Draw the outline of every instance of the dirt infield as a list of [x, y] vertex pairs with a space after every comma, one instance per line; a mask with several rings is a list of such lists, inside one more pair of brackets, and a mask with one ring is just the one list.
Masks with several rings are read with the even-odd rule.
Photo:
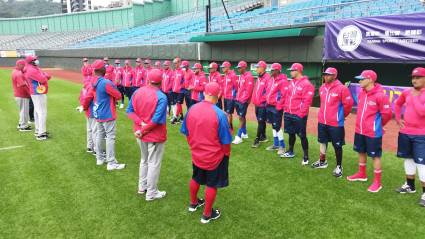
[[[397, 147], [398, 127], [394, 120], [392, 120], [384, 127], [385, 131], [385, 134], [383, 138], [383, 149], [386, 151], [396, 152]], [[75, 83], [81, 83], [83, 78], [80, 72], [75, 71], [71, 71], [60, 69], [43, 69], [47, 72], [53, 76], [56, 77], [71, 81]], [[356, 114], [350, 114], [347, 119], [345, 124], [346, 134], [346, 142], [352, 144], [354, 140], [355, 120]], [[318, 108], [312, 107], [308, 118], [307, 129], [308, 134], [315, 135], [317, 136], [317, 120]], [[248, 120], [252, 121], [256, 121], [253, 105], [250, 105], [247, 116]]]

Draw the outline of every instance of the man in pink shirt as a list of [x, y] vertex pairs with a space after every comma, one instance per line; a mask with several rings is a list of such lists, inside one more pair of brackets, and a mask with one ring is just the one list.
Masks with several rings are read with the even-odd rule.
[[16, 102], [19, 108], [19, 122], [17, 127], [19, 131], [23, 132], [28, 131], [32, 131], [31, 126], [28, 125], [29, 117], [29, 108], [30, 94], [28, 84], [25, 78], [24, 74], [25, 60], [20, 60], [16, 61], [16, 66], [12, 73], [12, 82], [13, 90]]
[[204, 100], [204, 88], [207, 80], [206, 79], [205, 74], [203, 71], [203, 66], [199, 63], [195, 63], [193, 67], [194, 73], [192, 83], [192, 85], [188, 88], [191, 92], [191, 99], [193, 104], [195, 104], [203, 100]]
[[358, 104], [356, 121], [354, 145], [353, 150], [359, 153], [359, 170], [353, 175], [347, 177], [347, 181], [367, 181], [366, 166], [367, 158], [369, 155], [373, 160], [374, 174], [374, 181], [367, 191], [374, 193], [379, 192], [382, 188], [381, 178], [382, 172], [381, 166], [382, 144], [382, 137], [384, 133], [383, 127], [391, 120], [392, 114], [388, 96], [385, 94], [383, 89], [380, 84], [376, 83], [377, 79], [377, 74], [371, 70], [364, 70], [360, 75], [355, 78], [359, 80], [360, 86], [362, 89], [358, 97]]
[[221, 92], [222, 82], [222, 78], [219, 71], [218, 70], [218, 64], [215, 62], [213, 62], [208, 65], [208, 69], [209, 73], [207, 80], [208, 83], [212, 82], [216, 82], [219, 86], [220, 88], [220, 92], [219, 97], [217, 102], [217, 106], [221, 109], [223, 109], [222, 96]]
[[[205, 207], [201, 219], [201, 223], [208, 223], [212, 220], [218, 219], [221, 215], [220, 211], [212, 208], [217, 194], [217, 188], [222, 188], [228, 186], [228, 167], [231, 148], [230, 147], [232, 137], [226, 114], [215, 105], [218, 99], [220, 92], [220, 87], [216, 82], [212, 82], [205, 85], [205, 100], [192, 106], [188, 112], [181, 128], [181, 132], [186, 136], [192, 154], [193, 170], [193, 174], [190, 183], [190, 199], [189, 212], [194, 212], [205, 204]], [[205, 196], [205, 201], [197, 197], [200, 185], [206, 185]]]
[[238, 81], [238, 86], [235, 104], [237, 113], [239, 118], [239, 129], [232, 143], [235, 144], [239, 144], [243, 142], [243, 139], [248, 139], [248, 134], [246, 128], [246, 115], [249, 104], [250, 103], [254, 86], [254, 81], [251, 71], [247, 70], [248, 64], [244, 61], [240, 61], [237, 66], [237, 68], [240, 74]]
[[167, 60], [163, 62], [163, 79], [161, 84], [161, 88], [162, 92], [166, 95], [167, 99], [167, 110], [169, 116], [171, 112], [171, 104], [172, 100], [171, 95], [173, 80], [173, 72], [171, 68], [171, 61]]
[[296, 139], [296, 135], [298, 135], [301, 141], [301, 145], [303, 150], [303, 160], [301, 164], [304, 166], [309, 164], [308, 145], [308, 141], [306, 133], [306, 129], [309, 110], [312, 104], [315, 90], [314, 85], [309, 80], [307, 76], [303, 75], [303, 65], [299, 63], [295, 63], [289, 68], [292, 79], [289, 84], [285, 102], [284, 123], [284, 130], [289, 136], [289, 149], [280, 157], [287, 158], [293, 158], [295, 155], [293, 151]]
[[237, 94], [238, 84], [238, 77], [232, 69], [231, 71], [231, 66], [230, 62], [226, 61], [222, 63], [221, 67], [224, 75], [223, 74], [222, 89], [222, 95], [224, 99], [224, 111], [226, 112], [230, 126], [233, 132], [233, 114], [235, 110], [235, 102]]
[[88, 58], [83, 58], [83, 66], [81, 68], [81, 72], [83, 76], [83, 83], [84, 83], [90, 80], [90, 79], [93, 74], [93, 70], [91, 66], [88, 61]]
[[[402, 93], [395, 103], [395, 117], [400, 129], [398, 140], [398, 149], [397, 156], [404, 159], [404, 167], [406, 175], [406, 182], [397, 191], [403, 194], [416, 192], [415, 181], [416, 169], [418, 170], [419, 178], [421, 182], [423, 191], [419, 204], [425, 208], [425, 123], [425, 68], [421, 67], [418, 67], [413, 70], [411, 75], [413, 88], [408, 89], [402, 92]], [[402, 107], [405, 106], [405, 110], [402, 114]]]
[[136, 66], [134, 69], [135, 75], [135, 79], [132, 83], [133, 87], [133, 92], [135, 91], [139, 88], [145, 85], [146, 85], [146, 83], [143, 78], [145, 70], [143, 65], [142, 62], [141, 58], [137, 58], [136, 61]]
[[125, 60], [125, 64], [123, 68], [122, 75], [122, 84], [125, 90], [125, 94], [129, 102], [133, 93], [133, 89], [132, 86], [133, 82], [135, 79], [135, 73], [131, 65], [131, 64], [130, 60]]
[[[115, 64], [114, 69], [114, 79], [113, 81], [117, 88], [121, 94], [121, 102], [119, 108], [122, 109], [124, 108], [125, 90], [124, 86], [122, 85], [123, 75], [123, 69], [120, 63], [120, 59], [116, 59], [114, 63]], [[109, 64], [105, 64], [105, 65], [106, 70], [109, 66]]]
[[345, 143], [345, 136], [344, 121], [351, 111], [354, 101], [348, 88], [337, 79], [338, 73], [337, 69], [329, 66], [323, 73], [323, 83], [319, 90], [320, 100], [320, 107], [318, 115], [318, 141], [320, 145], [320, 159], [311, 165], [313, 166], [311, 167], [319, 169], [327, 168], [328, 164], [326, 158], [326, 154], [328, 143], [331, 142], [335, 150], [336, 162], [336, 167], [332, 174], [336, 177], [341, 177], [343, 173], [342, 162], [343, 150], [342, 148]]

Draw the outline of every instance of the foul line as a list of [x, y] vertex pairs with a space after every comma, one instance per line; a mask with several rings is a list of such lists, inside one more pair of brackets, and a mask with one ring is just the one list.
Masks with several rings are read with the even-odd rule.
[[8, 147], [0, 148], [0, 151], [10, 150], [24, 147], [24, 145], [20, 145], [16, 146], [12, 146]]

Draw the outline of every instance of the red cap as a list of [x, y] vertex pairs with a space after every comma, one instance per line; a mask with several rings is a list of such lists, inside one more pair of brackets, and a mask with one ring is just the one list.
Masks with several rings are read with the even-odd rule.
[[131, 64], [131, 61], [129, 60], [125, 60], [125, 64]]
[[166, 66], [170, 66], [171, 65], [171, 61], [167, 60], [165, 61], [164, 61], [163, 65]]
[[156, 61], [155, 64], [155, 66], [160, 67], [161, 66], [161, 62], [160, 61]]
[[277, 63], [273, 63], [271, 66], [271, 70], [275, 70], [280, 71], [282, 70], [282, 68], [281, 64]]
[[83, 62], [87, 62], [88, 60], [88, 58], [83, 58]]
[[266, 69], [267, 67], [267, 63], [264, 61], [260, 61], [254, 66], [258, 68], [259, 67]]
[[203, 69], [203, 66], [199, 63], [195, 63], [193, 67], [191, 68], [196, 69]]
[[334, 75], [335, 77], [339, 74], [338, 73], [337, 69], [332, 67], [329, 67], [321, 74], [326, 75]]
[[104, 68], [105, 64], [104, 61], [100, 60], [96, 60], [91, 64], [93, 65], [91, 65], [94, 70], [98, 70]]
[[159, 69], [154, 69], [149, 72], [148, 77], [149, 82], [155, 83], [158, 84], [156, 83], [161, 83], [163, 76], [163, 74], [161, 70]]
[[105, 61], [109, 61], [109, 58], [108, 57], [104, 57], [103, 60]]
[[120, 60], [118, 59], [116, 59], [115, 62], [115, 64], [120, 64]]
[[300, 63], [293, 63], [292, 66], [287, 70], [293, 71], [297, 71], [302, 72], [303, 70], [303, 65]]
[[227, 61], [224, 61], [221, 66], [221, 68], [230, 68], [231, 67], [231, 63]]
[[28, 57], [27, 55], [25, 59], [26, 63], [30, 63], [38, 59], [38, 57], [37, 56], [29, 55]]
[[16, 66], [21, 65], [25, 65], [26, 63], [26, 61], [22, 59], [16, 61]]
[[141, 63], [142, 61], [142, 59], [141, 58], [137, 58], [136, 61], [137, 63]]
[[415, 68], [412, 72], [411, 76], [414, 77], [425, 77], [425, 68], [421, 67], [416, 67], [418, 68]]
[[370, 79], [375, 82], [377, 79], [377, 74], [372, 70], [364, 70], [361, 74], [361, 75], [355, 77], [355, 79], [361, 80], [366, 79]]
[[188, 61], [182, 61], [181, 66], [184, 68], [189, 68], [189, 64], [190, 65]]
[[208, 69], [218, 69], [218, 64], [214, 62], [213, 62], [209, 64]]
[[247, 63], [244, 61], [240, 61], [237, 66], [237, 68], [246, 68], [247, 67]]
[[218, 96], [220, 92], [220, 85], [219, 87], [218, 83], [214, 82], [211, 82], [207, 84], [206, 83], [204, 92], [206, 95], [213, 96]]

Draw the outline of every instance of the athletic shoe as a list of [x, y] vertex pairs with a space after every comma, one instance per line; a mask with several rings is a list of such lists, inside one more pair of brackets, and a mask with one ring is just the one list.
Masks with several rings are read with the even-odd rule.
[[146, 197], [146, 201], [151, 201], [163, 198], [166, 196], [166, 192], [164, 191], [157, 191], [156, 195], [155, 195], [152, 197]]
[[360, 181], [364, 182], [368, 180], [367, 175], [365, 174], [363, 174], [359, 172], [358, 172], [353, 175], [347, 177], [347, 180], [352, 182], [356, 181]]
[[96, 165], [100, 166], [104, 164], [106, 162], [103, 160], [96, 160]]
[[205, 204], [205, 200], [203, 199], [199, 199], [198, 197], [197, 202], [196, 204], [190, 204], [188, 208], [189, 213], [190, 212], [194, 212], [198, 210], [197, 209], [201, 207]]
[[18, 124], [16, 128], [18, 130], [22, 127]]
[[142, 195], [146, 194], [147, 192], [146, 188], [145, 190], [141, 189], [138, 189], [137, 194]]
[[113, 163], [108, 163], [107, 168], [108, 171], [116, 170], [120, 170], [125, 168], [126, 165], [125, 164]]
[[125, 108], [124, 107], [124, 104], [121, 103], [119, 107], [121, 109]]
[[397, 192], [401, 194], [412, 193], [416, 193], [416, 190], [411, 188], [406, 182], [405, 184], [403, 184], [400, 188], [396, 189], [396, 193]]
[[288, 151], [284, 152], [284, 153], [280, 155], [280, 157], [285, 158], [294, 158], [295, 156], [295, 154], [294, 153], [290, 151]]
[[260, 137], [259, 142], [261, 143], [265, 143], [269, 141], [267, 138], [268, 137]]
[[177, 121], [178, 121], [176, 117], [173, 117], [171, 120], [171, 124], [173, 125], [177, 123]]
[[210, 222], [211, 220], [215, 220], [219, 218], [221, 215], [220, 211], [216, 209], [212, 209], [212, 212], [210, 216], [208, 217], [203, 215], [201, 218], [201, 223], [206, 224]]
[[309, 162], [308, 158], [303, 158], [303, 161], [301, 163], [302, 166], [305, 166], [309, 164]]
[[272, 146], [269, 146], [265, 149], [268, 151], [274, 151], [279, 149], [279, 146], [271, 145]]
[[239, 144], [241, 144], [243, 141], [241, 137], [237, 136], [235, 136], [235, 138], [232, 143], [236, 145]]
[[41, 136], [37, 136], [36, 139], [36, 140], [41, 141], [47, 140], [47, 135], [39, 135]]
[[379, 192], [382, 188], [382, 185], [379, 183], [375, 181], [374, 181], [370, 187], [368, 189], [369, 192], [375, 193]]
[[277, 151], [277, 154], [280, 155], [284, 154], [285, 152], [285, 148], [283, 147], [279, 147]]
[[419, 202], [419, 204], [423, 207], [425, 207], [425, 193], [423, 193]]
[[328, 167], [328, 164], [326, 160], [324, 161], [319, 160], [315, 162], [311, 165], [312, 168], [319, 169], [324, 169]]
[[333, 172], [333, 176], [337, 177], [338, 178], [342, 177], [343, 173], [343, 169], [342, 166], [337, 165]]
[[182, 114], [178, 119], [179, 122], [183, 122], [184, 118], [184, 116]]
[[254, 148], [258, 148], [260, 144], [260, 142], [258, 138], [257, 137], [254, 141], [254, 142], [251, 147]]
[[27, 127], [19, 128], [20, 133], [21, 132], [25, 132], [32, 131], [32, 130], [31, 126], [25, 126]]
[[249, 139], [248, 134], [246, 134], [242, 133], [241, 138], [244, 139], [248, 139], [248, 137]]
[[91, 148], [87, 148], [86, 152], [89, 153], [93, 153], [95, 151]]

